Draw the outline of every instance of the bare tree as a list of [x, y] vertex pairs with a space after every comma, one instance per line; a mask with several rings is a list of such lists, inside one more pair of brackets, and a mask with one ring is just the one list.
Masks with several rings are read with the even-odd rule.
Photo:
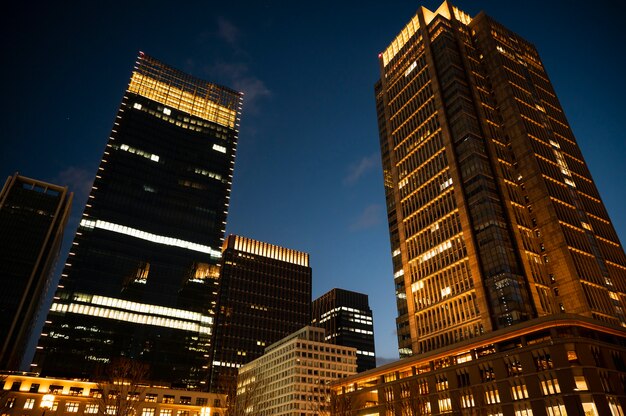
[[354, 413], [353, 408], [352, 401], [348, 394], [344, 394], [338, 395], [333, 389], [330, 394], [330, 400], [329, 411], [330, 415], [335, 416], [350, 416]]
[[227, 396], [227, 405], [226, 416], [261, 416], [263, 413], [263, 395], [266, 387], [262, 379], [260, 379], [258, 374], [251, 374], [254, 372], [250, 372], [236, 385], [240, 385], [239, 395], [235, 386]]
[[99, 414], [110, 416], [134, 416], [139, 405], [139, 400], [140, 396], [148, 386], [146, 382], [149, 367], [145, 363], [124, 357], [120, 357], [112, 360], [101, 369], [101, 373], [98, 379], [98, 391], [96, 395], [99, 401]]

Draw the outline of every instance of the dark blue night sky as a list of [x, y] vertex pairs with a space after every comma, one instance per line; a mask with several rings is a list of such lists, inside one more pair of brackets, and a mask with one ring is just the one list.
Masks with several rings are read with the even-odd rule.
[[[369, 294], [374, 317], [378, 357], [397, 358], [394, 320], [396, 315], [374, 101], [373, 86], [379, 75], [377, 56], [412, 17], [422, 3], [415, 1], [282, 2], [278, 1], [200, 2], [12, 2], [13, 9], [2, 12], [2, 135], [0, 141], [0, 177], [14, 173], [69, 186], [76, 193], [73, 220], [66, 234], [73, 234], [139, 49], [189, 73], [246, 92], [227, 232], [239, 234], [311, 253], [315, 297], [336, 286]], [[473, 16], [482, 10], [537, 46], [622, 242], [626, 241], [626, 200], [625, 69], [626, 36], [622, 28], [626, 9], [622, 2], [520, 1], [456, 1], [455, 5]], [[429, 0], [422, 4], [434, 11], [440, 3]]]

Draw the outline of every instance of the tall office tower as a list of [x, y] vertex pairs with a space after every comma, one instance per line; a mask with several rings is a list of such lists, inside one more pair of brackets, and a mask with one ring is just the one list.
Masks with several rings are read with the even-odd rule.
[[237, 401], [234, 414], [250, 414], [262, 416], [313, 416], [333, 414], [330, 405], [330, 385], [333, 381], [354, 375], [356, 371], [355, 349], [351, 347], [334, 345], [324, 341], [325, 332], [322, 328], [307, 326], [266, 347], [265, 354], [242, 367], [237, 380]]
[[43, 375], [82, 377], [91, 375], [113, 358], [121, 355], [150, 364], [150, 378], [192, 388], [202, 388], [206, 383], [219, 272], [219, 264], [229, 202], [242, 98], [241, 93], [192, 77], [140, 53], [121, 103], [55, 296], [40, 342], [41, 353], [37, 356], [33, 371], [41, 371]]
[[325, 341], [333, 344], [357, 348], [357, 372], [368, 370], [376, 367], [374, 331], [372, 312], [369, 306], [368, 295], [338, 288], [334, 288], [312, 302], [312, 325], [324, 328], [326, 332]]
[[347, 414], [502, 415], [621, 415], [626, 407], [626, 335], [624, 313], [626, 297], [626, 258], [539, 57], [535, 47], [482, 13], [472, 18], [445, 1], [434, 13], [422, 7], [380, 57], [381, 77], [376, 93], [394, 269], [399, 302], [398, 333], [402, 353], [411, 357], [344, 379], [334, 385], [337, 406]]
[[310, 323], [312, 278], [308, 254], [239, 236], [229, 235], [223, 246], [221, 273], [213, 350], [210, 391], [222, 393], [234, 393], [238, 368], [262, 355], [266, 347]]
[[0, 194], [0, 285], [2, 289], [0, 296], [0, 369], [9, 370], [20, 370], [24, 360], [30, 360], [31, 356], [26, 356], [28, 344], [38, 317], [45, 300], [45, 294], [51, 283], [53, 271], [60, 248], [63, 233], [70, 211], [72, 195], [67, 188], [54, 185], [20, 176], [16, 174], [8, 178]]
[[398, 302], [398, 338], [401, 356], [426, 352], [543, 316], [564, 313], [577, 314], [610, 324], [626, 326], [626, 257], [539, 56], [534, 46], [482, 13], [473, 18], [446, 2], [434, 13], [422, 7], [390, 45], [379, 55], [381, 78], [375, 88], [393, 262]]

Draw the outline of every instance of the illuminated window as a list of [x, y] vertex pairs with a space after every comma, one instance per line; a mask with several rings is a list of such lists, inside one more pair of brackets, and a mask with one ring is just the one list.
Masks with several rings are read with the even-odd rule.
[[543, 375], [540, 375], [542, 392], [545, 396], [557, 394], [561, 393], [559, 384], [558, 379], [554, 378], [547, 378]]
[[102, 390], [100, 389], [90, 389], [89, 396], [95, 398], [102, 398]]
[[157, 235], [129, 227], [117, 224], [99, 220], [94, 221], [86, 219], [82, 219], [80, 225], [82, 227], [89, 229], [97, 228], [126, 235], [159, 244], [174, 246], [200, 252], [209, 254], [215, 258], [221, 258], [221, 251], [215, 250], [208, 246], [203, 245], [191, 242], [170, 237]]
[[79, 403], [77, 402], [67, 402], [65, 408], [66, 406], [66, 412], [71, 413], [77, 413], [79, 408]]
[[149, 394], [149, 393], [145, 395], [145, 401], [148, 402], [157, 402], [157, 399], [158, 395], [156, 394]]
[[500, 403], [500, 399], [498, 389], [494, 386], [487, 386], [485, 392], [485, 397], [488, 404], [491, 404]]
[[172, 395], [164, 395], [163, 398], [162, 403], [173, 404], [174, 402], [174, 396]]
[[575, 380], [576, 388], [575, 390], [585, 391], [589, 389], [588, 388], [585, 377], [583, 376], [575, 376]]
[[144, 408], [142, 411], [142, 416], [154, 416], [155, 414], [155, 408]]
[[106, 414], [109, 415], [117, 415], [117, 406], [113, 405], [107, 405], [106, 408]]
[[511, 388], [512, 394], [514, 400], [521, 400], [529, 398], [528, 393], [525, 383], [519, 382], [514, 384]]
[[168, 108], [163, 108], [163, 113], [166, 115], [171, 115], [171, 110]]
[[34, 407], [35, 399], [33, 398], [29, 398], [28, 400], [27, 398], [24, 404], [24, 409], [33, 409]]
[[134, 109], [142, 109], [142, 105], [139, 103], [134, 103], [133, 106]]
[[160, 416], [171, 416], [172, 414], [172, 410], [170, 409], [161, 409], [160, 412]]
[[226, 153], [226, 147], [220, 145], [214, 144], [213, 145], [212, 149], [222, 153]]
[[85, 414], [97, 414], [99, 410], [98, 405], [96, 404], [87, 404], [84, 411]]
[[599, 414], [596, 407], [594, 402], [592, 401], [583, 401], [582, 404], [583, 410], [583, 414], [586, 416], [599, 416]]

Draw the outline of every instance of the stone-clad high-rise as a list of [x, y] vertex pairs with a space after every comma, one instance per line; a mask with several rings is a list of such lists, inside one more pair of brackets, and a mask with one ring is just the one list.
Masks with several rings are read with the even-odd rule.
[[626, 325], [626, 257], [535, 47], [484, 14], [472, 18], [446, 3], [434, 13], [423, 8], [380, 56], [381, 78], [375, 87], [393, 260], [398, 298], [398, 333], [401, 355], [425, 352], [535, 318], [560, 313], [575, 313], [614, 325]]
[[380, 55], [381, 78], [375, 88], [398, 311], [397, 323], [400, 352], [404, 359], [335, 383], [333, 405], [338, 414], [501, 415], [621, 415], [626, 407], [626, 257], [535, 47], [485, 14], [471, 17], [446, 1], [434, 12], [422, 7], [390, 45]]
[[125, 356], [149, 363], [149, 378], [191, 388], [200, 388], [206, 383], [219, 275], [219, 265], [229, 203], [242, 100], [241, 93], [192, 77], [140, 52], [120, 106], [43, 331], [33, 369], [45, 375], [77, 377], [91, 376], [113, 357]]

